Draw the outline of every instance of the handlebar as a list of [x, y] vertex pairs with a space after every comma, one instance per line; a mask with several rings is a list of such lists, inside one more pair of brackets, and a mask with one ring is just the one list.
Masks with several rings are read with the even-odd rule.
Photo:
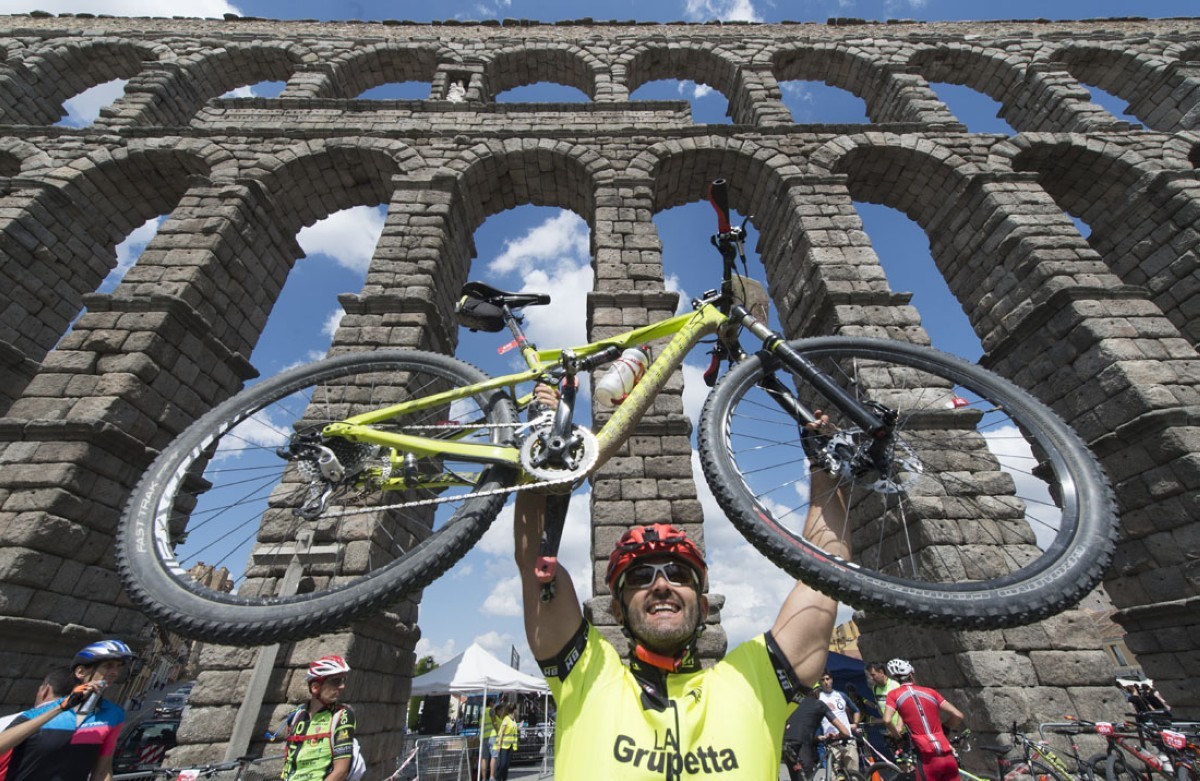
[[731, 229], [728, 199], [728, 184], [726, 179], [716, 179], [709, 185], [708, 198], [718, 215], [718, 231], [722, 234], [730, 233]]

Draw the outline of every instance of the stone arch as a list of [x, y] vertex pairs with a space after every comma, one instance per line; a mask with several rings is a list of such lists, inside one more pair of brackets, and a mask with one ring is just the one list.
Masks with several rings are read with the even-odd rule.
[[211, 169], [197, 149], [206, 142], [190, 143], [162, 144], [135, 150], [123, 147], [96, 151], [65, 166], [46, 172], [30, 207], [4, 222], [6, 233], [37, 237], [35, 242], [6, 241], [0, 272], [8, 308], [22, 313], [20, 329], [0, 326], [0, 339], [8, 342], [32, 360], [40, 360], [62, 335], [81, 309], [83, 297], [94, 291], [116, 263], [116, 246], [147, 220], [173, 211], [191, 185], [194, 176], [207, 177]]
[[0, 156], [2, 160], [0, 164], [0, 175], [7, 176], [28, 175], [35, 171], [52, 167], [53, 163], [50, 157], [36, 145], [21, 139], [8, 137], [0, 139]]
[[776, 80], [781, 82], [792, 80], [819, 81], [831, 86], [843, 89], [861, 98], [866, 104], [868, 118], [872, 122], [954, 121], [944, 106], [930, 114], [921, 104], [937, 106], [940, 102], [923, 81], [881, 58], [878, 53], [839, 42], [827, 42], [775, 48], [771, 55], [771, 68]]
[[972, 256], [980, 251], [980, 245], [965, 246], [956, 240], [966, 228], [959, 224], [961, 207], [974, 180], [986, 174], [979, 165], [966, 160], [940, 144], [915, 136], [902, 136], [886, 133], [859, 135], [835, 139], [813, 154], [813, 168], [845, 177], [847, 193], [852, 200], [884, 205], [902, 212], [920, 226], [929, 239], [932, 257], [951, 292], [963, 308], [985, 347], [1000, 324], [989, 304], [990, 286], [1006, 273], [998, 263], [987, 265]]
[[270, 195], [275, 218], [283, 231], [293, 233], [339, 210], [353, 206], [386, 203], [391, 199], [393, 177], [414, 171], [422, 165], [420, 155], [407, 144], [380, 138], [340, 138], [331, 140], [315, 139], [298, 143], [272, 154], [244, 172], [247, 178], [259, 182]]
[[[464, 210], [471, 233], [488, 217], [519, 205], [556, 206], [574, 211], [592, 225], [594, 218], [596, 188], [614, 177], [610, 162], [594, 151], [565, 141], [520, 140], [491, 141], [475, 145], [459, 154], [446, 167], [456, 178], [456, 199]], [[533, 161], [548, 158], [555, 164], [549, 166], [540, 165]]]
[[140, 85], [140, 89], [162, 96], [143, 108], [139, 123], [172, 126], [187, 125], [195, 114], [206, 102], [235, 88], [263, 81], [288, 81], [303, 65], [316, 60], [315, 55], [300, 45], [286, 41], [265, 41], [251, 44], [229, 43], [180, 59], [170, 75], [160, 84]]
[[1023, 60], [1002, 50], [954, 42], [936, 46], [919, 47], [909, 58], [909, 65], [915, 68], [928, 82], [943, 82], [962, 85], [989, 96], [1002, 105], [999, 115], [1018, 131], [1042, 129], [1042, 125], [1046, 120], [1038, 100], [1031, 95], [1030, 74]]
[[1176, 129], [1190, 105], [1178, 104], [1159, 92], [1171, 75], [1165, 61], [1122, 45], [1092, 45], [1072, 44], [1057, 49], [1047, 56], [1048, 61], [1063, 64], [1073, 77], [1086, 84], [1091, 84], [1130, 103], [1127, 110], [1151, 128], [1168, 131]]
[[716, 136], [696, 138], [686, 145], [669, 142], [652, 146], [632, 161], [628, 171], [644, 176], [649, 182], [651, 212], [655, 212], [705, 199], [709, 183], [718, 178], [728, 179], [730, 207], [744, 215], [753, 215], [753, 222], [759, 234], [757, 246], [766, 271], [771, 293], [785, 323], [795, 302], [793, 281], [797, 264], [793, 255], [794, 215], [789, 211], [793, 205], [787, 195], [790, 184], [802, 175], [803, 170], [793, 157], [752, 141]]
[[389, 42], [375, 44], [343, 54], [331, 62], [331, 73], [315, 93], [319, 97], [354, 98], [367, 90], [380, 85], [395, 82], [414, 81], [433, 82], [439, 63], [450, 60], [453, 55], [445, 48], [434, 45], [404, 45]]
[[65, 116], [64, 101], [92, 87], [116, 79], [131, 79], [143, 71], [146, 62], [169, 58], [171, 52], [165, 45], [106, 37], [86, 40], [74, 39], [52, 39], [34, 50], [26, 52], [18, 72], [28, 88], [17, 104], [4, 106], [4, 114], [30, 124], [52, 124]]
[[1199, 206], [1200, 190], [1191, 171], [1184, 180], [1173, 181], [1163, 164], [1168, 161], [1151, 161], [1135, 150], [1125, 150], [1101, 140], [1081, 135], [1047, 136], [1026, 134], [1004, 145], [1014, 171], [1034, 173], [1040, 185], [1064, 211], [1080, 218], [1093, 229], [1087, 241], [1123, 283], [1143, 287], [1163, 312], [1193, 344], [1200, 344], [1200, 328], [1188, 314], [1194, 295], [1187, 292], [1200, 256], [1200, 240], [1195, 235], [1193, 214]]
[[[615, 176], [611, 163], [593, 150], [565, 141], [526, 139], [487, 140], [460, 152], [435, 176], [449, 192], [450, 208], [444, 215], [439, 239], [442, 243], [437, 260], [437, 280], [432, 294], [438, 319], [449, 324], [454, 302], [470, 271], [471, 260], [476, 254], [473, 235], [489, 216], [523, 205], [549, 206], [567, 209], [580, 216], [590, 227], [592, 248], [596, 246], [596, 196], [599, 189], [611, 184]], [[451, 332], [446, 341], [453, 344], [457, 337]]]
[[[936, 142], [915, 136], [904, 136], [887, 133], [881, 134], [845, 136], [832, 140], [813, 153], [810, 163], [814, 169], [833, 174], [845, 174], [854, 183], [853, 194], [856, 199], [889, 206], [903, 212], [922, 226], [933, 222], [936, 213], [950, 196], [964, 185], [968, 176], [981, 170], [979, 166]], [[890, 189], [901, 173], [911, 182], [904, 192], [891, 193]]]
[[634, 46], [620, 56], [614, 64], [614, 75], [625, 84], [627, 94], [631, 94], [644, 84], [661, 79], [689, 80], [704, 84], [721, 93], [732, 105], [739, 86], [739, 74], [742, 64], [737, 57], [721, 46], [708, 46], [698, 43], [682, 42], [670, 44], [655, 41]]
[[539, 43], [501, 49], [486, 61], [484, 71], [489, 94], [493, 97], [512, 88], [544, 82], [549, 82], [575, 87], [594, 100], [598, 89], [598, 78], [604, 66], [595, 55], [578, 46], [562, 43]]
[[801, 169], [793, 158], [752, 141], [719, 137], [698, 137], [685, 147], [670, 142], [657, 144], [640, 153], [629, 165], [629, 171], [641, 173], [651, 182], [652, 204], [654, 212], [693, 202], [703, 198], [711, 181], [735, 170], [739, 176], [728, 178], [732, 207], [743, 213], [763, 214], [788, 178], [798, 175]]

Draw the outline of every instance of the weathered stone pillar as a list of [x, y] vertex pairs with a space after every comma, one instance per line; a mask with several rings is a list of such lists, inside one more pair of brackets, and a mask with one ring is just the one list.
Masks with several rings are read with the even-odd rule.
[[[691, 464], [691, 424], [682, 412], [682, 375], [678, 372], [661, 392], [625, 445], [592, 478], [592, 589], [595, 596], [585, 603], [585, 615], [623, 654], [629, 645], [609, 612], [611, 599], [605, 579], [608, 557], [621, 534], [633, 525], [664, 521], [679, 525], [703, 547], [703, 514], [696, 492]], [[673, 316], [679, 297], [662, 289], [661, 245], [652, 222], [653, 200], [647, 181], [623, 181], [597, 194], [596, 224], [595, 247], [596, 288], [588, 297], [588, 339], [594, 340]], [[710, 593], [710, 612], [699, 649], [702, 660], [710, 664], [724, 655], [727, 640], [718, 618], [725, 597]], [[594, 429], [602, 426], [610, 414], [594, 411]]]
[[[23, 636], [28, 652], [6, 646], [3, 657], [13, 696], [0, 692], [0, 699], [14, 703], [42, 677], [46, 659], [60, 659], [80, 636], [138, 637], [144, 620], [126, 601], [116, 574], [111, 543], [126, 497], [157, 451], [190, 422], [257, 374], [243, 356], [258, 335], [246, 333], [248, 317], [236, 305], [214, 310], [213, 286], [219, 286], [229, 303], [245, 306], [250, 295], [237, 296], [237, 264], [229, 256], [233, 220], [221, 223], [221, 209], [260, 208], [260, 204], [228, 198], [230, 192], [198, 189], [188, 195], [174, 221], [204, 212], [226, 228], [211, 235], [187, 233], [191, 241], [175, 242], [171, 220], [114, 293], [83, 296], [88, 310], [48, 358], [0, 423], [0, 578], [6, 594], [0, 621], [4, 636]], [[293, 258], [299, 249], [291, 241], [278, 249]], [[262, 243], [256, 248], [265, 265], [271, 254]], [[266, 243], [282, 240], [279, 234], [264, 233]], [[251, 277], [247, 282], [259, 293], [264, 288]]]
[[[1065, 705], [1063, 690], [1069, 691], [1083, 713], [1113, 702], [1107, 693], [1103, 652], [1090, 615], [1075, 609], [1055, 618], [1017, 629], [991, 632], [945, 630], [914, 626], [868, 613], [859, 615], [860, 647], [865, 659], [911, 658], [922, 672], [921, 680], [939, 689], [970, 713], [973, 731], [991, 737], [1006, 730], [1013, 720], [1026, 724], [1041, 713], [1027, 703]], [[918, 312], [908, 304], [909, 294], [892, 292], [853, 208], [843, 176], [800, 177], [790, 181], [789, 202], [794, 212], [785, 229], [772, 234], [762, 253], [783, 322], [791, 336], [831, 333], [874, 336], [928, 345]], [[982, 539], [960, 546], [937, 524], [912, 514], [908, 528], [916, 546], [937, 546], [938, 558], [948, 570], [969, 570], [972, 556], [984, 561], [987, 548]], [[1023, 534], [1032, 542], [1029, 530], [1013, 526], [1012, 540]], [[800, 253], [783, 254], [782, 248], [799, 247]], [[967, 443], [956, 439], [952, 447], [963, 448]], [[1015, 698], [1027, 704], [1017, 708]]]
[[[1177, 639], [1196, 625], [1200, 582], [1186, 553], [1198, 544], [1194, 521], [1200, 468], [1194, 457], [1200, 442], [1200, 383], [1195, 351], [1140, 289], [1122, 286], [1035, 181], [1006, 175], [976, 178], [957, 201], [933, 243], [934, 257], [965, 260], [951, 286], [969, 301], [987, 301], [987, 307], [968, 305], [968, 313], [985, 336], [985, 363], [1050, 403], [1089, 444], [1113, 480], [1123, 528], [1116, 557], [1104, 584], [1115, 606], [1125, 609], [1116, 619], [1130, 632], [1125, 641], [1135, 653], [1146, 651], [1142, 664], [1171, 704], [1186, 711], [1200, 704], [1186, 672], [1199, 653]], [[1006, 273], [1002, 284], [982, 261], [985, 256]]]
[[[180, 746], [171, 752], [171, 762], [201, 761], [226, 751], [239, 707], [248, 707], [254, 721], [250, 753], [279, 753], [283, 747], [263, 745], [262, 733], [273, 729], [309, 696], [303, 677], [308, 663], [321, 655], [336, 654], [345, 657], [353, 670], [344, 697], [360, 719], [359, 739], [373, 779], [387, 776], [388, 762], [401, 750], [406, 712], [399, 704], [408, 700], [418, 638], [418, 609], [420, 592], [408, 595], [376, 616], [351, 624], [347, 629], [284, 645], [271, 657], [275, 669], [266, 685], [251, 691], [251, 672], [262, 649], [206, 645], [200, 657], [200, 674], [187, 719], [179, 734]], [[471, 234], [450, 230], [452, 195], [455, 179], [443, 176], [437, 180], [398, 180], [362, 292], [338, 297], [346, 313], [334, 337], [331, 353], [390, 347], [448, 352], [454, 344], [451, 311], [460, 284], [453, 282], [465, 274], [464, 254]], [[242, 587], [251, 591], [278, 588], [288, 561], [278, 556], [279, 542], [261, 543], [249, 557], [253, 565]], [[296, 554], [302, 563], [318, 563], [321, 557], [336, 559], [345, 540], [296, 546]], [[258, 696], [258, 700], [241, 705], [250, 692]]]

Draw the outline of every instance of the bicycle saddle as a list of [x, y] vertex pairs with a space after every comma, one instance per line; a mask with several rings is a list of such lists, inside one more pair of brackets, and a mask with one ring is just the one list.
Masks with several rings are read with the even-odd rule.
[[551, 300], [549, 294], [531, 293], [514, 293], [499, 290], [482, 282], [474, 281], [465, 284], [461, 290], [461, 295], [482, 300], [497, 305], [507, 304], [512, 310], [527, 306], [549, 304]]

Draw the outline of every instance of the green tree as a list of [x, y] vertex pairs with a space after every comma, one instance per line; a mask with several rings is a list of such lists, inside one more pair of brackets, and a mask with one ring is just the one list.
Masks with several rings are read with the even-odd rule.
[[[408, 704], [407, 725], [410, 731], [416, 729], [419, 723], [419, 716], [421, 700], [418, 698], [410, 698]], [[435, 669], [439, 666], [432, 656], [428, 655], [418, 659], [413, 672], [414, 678], [431, 671]]]

